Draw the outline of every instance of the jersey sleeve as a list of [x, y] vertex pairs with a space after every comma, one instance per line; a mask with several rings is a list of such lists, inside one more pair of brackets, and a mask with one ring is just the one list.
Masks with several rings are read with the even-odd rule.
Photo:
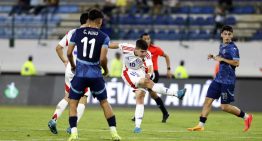
[[76, 40], [76, 33], [77, 29], [76, 32], [75, 30], [70, 39], [70, 43], [68, 44], [72, 45], [75, 45], [76, 43], [75, 44]]
[[233, 47], [231, 50], [231, 55], [234, 61], [235, 60], [239, 60], [240, 59], [239, 52], [238, 48], [237, 47]]
[[58, 44], [64, 48], [68, 46], [68, 42], [67, 35], [68, 34], [64, 35], [64, 37], [60, 40]]
[[104, 48], [108, 48], [110, 43], [110, 39], [109, 36], [107, 36], [104, 41], [103, 45], [101, 46]]
[[152, 66], [153, 65], [152, 60], [152, 56], [150, 52], [148, 50], [145, 58], [146, 67], [147, 66]]
[[163, 56], [164, 55], [164, 51], [159, 47], [157, 49], [157, 53], [159, 56]]

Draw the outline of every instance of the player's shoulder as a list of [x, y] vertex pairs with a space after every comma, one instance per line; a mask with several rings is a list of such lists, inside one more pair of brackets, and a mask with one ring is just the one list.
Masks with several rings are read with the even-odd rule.
[[230, 44], [230, 48], [234, 50], [238, 50], [238, 48], [234, 42], [231, 42]]
[[150, 51], [148, 49], [147, 51], [146, 58], [149, 59], [151, 59], [151, 55], [152, 56]]
[[75, 28], [70, 30], [66, 33], [69, 35], [71, 35], [75, 32], [77, 28]]

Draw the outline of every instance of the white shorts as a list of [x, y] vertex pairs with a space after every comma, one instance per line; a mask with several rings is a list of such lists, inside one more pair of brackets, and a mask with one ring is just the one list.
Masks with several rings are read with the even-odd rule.
[[128, 69], [124, 70], [122, 74], [122, 78], [126, 84], [133, 88], [135, 90], [141, 90], [146, 92], [146, 89], [142, 88], [140, 88], [138, 87], [139, 83], [139, 81], [143, 78], [145, 78], [145, 74], [146, 75], [144, 71], [145, 70], [133, 70]]
[[[72, 73], [71, 68], [71, 66], [69, 62], [66, 67], [65, 74], [65, 91], [69, 93], [70, 89], [71, 83], [70, 83], [74, 76], [74, 73]], [[85, 89], [85, 94], [83, 95], [88, 96], [89, 92], [88, 88]]]

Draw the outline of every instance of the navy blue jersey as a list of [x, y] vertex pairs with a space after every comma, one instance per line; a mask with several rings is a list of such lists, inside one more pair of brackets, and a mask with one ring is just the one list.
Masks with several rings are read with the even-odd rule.
[[93, 78], [102, 77], [100, 65], [100, 56], [101, 48], [108, 48], [110, 40], [108, 36], [97, 28], [84, 27], [76, 29], [71, 38], [70, 43], [77, 46], [77, 52], [76, 67], [76, 71], [75, 75], [78, 77], [82, 77]]
[[[215, 81], [224, 84], [235, 84], [236, 77], [235, 73], [235, 69], [236, 67], [222, 61], [220, 63], [219, 70], [218, 74], [216, 76]], [[220, 45], [219, 56], [221, 56], [223, 58], [231, 60], [238, 60], [240, 59], [239, 55], [239, 51], [236, 45], [232, 42], [230, 43], [225, 45], [223, 44]]]

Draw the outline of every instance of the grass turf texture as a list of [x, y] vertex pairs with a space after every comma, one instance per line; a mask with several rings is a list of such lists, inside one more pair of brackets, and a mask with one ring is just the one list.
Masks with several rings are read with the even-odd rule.
[[[244, 127], [244, 121], [238, 117], [219, 111], [212, 111], [208, 119], [204, 132], [192, 132], [185, 130], [189, 127], [195, 126], [198, 122], [200, 111], [184, 110], [177, 110], [169, 108], [170, 116], [166, 123], [161, 123], [162, 115], [158, 107], [152, 108], [145, 107], [145, 113], [141, 128], [142, 128], [142, 133], [138, 134], [133, 134], [134, 124], [131, 120], [134, 113], [135, 108], [113, 108], [116, 115], [118, 132], [124, 141], [151, 141], [156, 140], [167, 141], [171, 140], [182, 141], [220, 141], [262, 141], [262, 113], [253, 113], [254, 118], [252, 123], [251, 130], [245, 133], [241, 131]], [[65, 132], [68, 126], [68, 110], [65, 111], [57, 123], [58, 133], [57, 135], [52, 134], [47, 126], [47, 123], [50, 119], [54, 111], [54, 107], [26, 107], [4, 106], [0, 106], [0, 141], [26, 141], [30, 140], [39, 141], [61, 141], [65, 140], [70, 136]], [[83, 117], [78, 126], [80, 141], [93, 141], [110, 140], [111, 138], [108, 128], [108, 125], [105, 119], [101, 107], [89, 107], [87, 106]]]

